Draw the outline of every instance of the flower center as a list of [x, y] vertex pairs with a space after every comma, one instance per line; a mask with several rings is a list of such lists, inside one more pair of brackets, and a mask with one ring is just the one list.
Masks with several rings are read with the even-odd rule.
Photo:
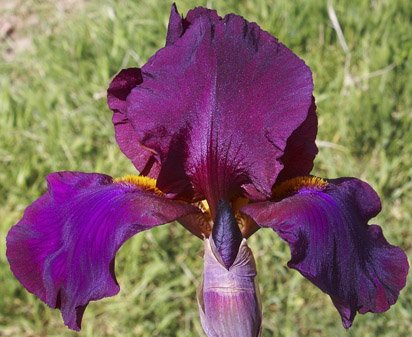
[[[230, 204], [234, 215], [238, 225], [243, 235], [247, 238], [256, 231], [256, 223], [247, 215], [240, 212], [240, 209], [244, 206], [249, 203], [249, 199], [242, 197], [240, 197], [233, 200]], [[210, 208], [207, 200], [203, 200], [195, 204], [203, 212], [202, 216], [209, 225], [208, 229], [205, 233], [208, 238], [211, 231], [211, 227], [213, 227], [213, 221], [211, 215]]]
[[146, 176], [136, 175], [126, 175], [124, 176], [119, 178], [115, 178], [113, 181], [116, 183], [121, 183], [135, 186], [143, 190], [148, 191], [154, 192], [156, 194], [160, 196], [164, 196], [164, 194], [156, 185], [157, 180]]

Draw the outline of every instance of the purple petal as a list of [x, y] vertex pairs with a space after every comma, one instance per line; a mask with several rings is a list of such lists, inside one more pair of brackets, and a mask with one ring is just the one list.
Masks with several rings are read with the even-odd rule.
[[318, 150], [315, 141], [317, 133], [317, 123], [316, 106], [314, 98], [313, 99], [312, 104], [305, 120], [292, 134], [288, 139], [284, 153], [280, 160], [284, 166], [277, 179], [277, 183], [294, 177], [309, 175], [313, 167], [313, 162]]
[[205, 244], [204, 266], [203, 281], [198, 293], [198, 299], [199, 311], [202, 325], [205, 332], [208, 337], [260, 337], [262, 317], [260, 298], [258, 287], [255, 282], [256, 272], [256, 267], [252, 252], [247, 245], [246, 240], [243, 240], [238, 252], [237, 257], [232, 266], [228, 269], [218, 260], [218, 253], [212, 240], [206, 239]]
[[179, 13], [175, 4], [174, 2], [171, 7], [171, 10], [169, 20], [167, 35], [166, 40], [166, 46], [169, 45], [173, 44], [183, 33], [186, 25], [184, 24], [185, 20], [183, 20]]
[[368, 220], [378, 214], [381, 209], [379, 197], [369, 185], [358, 179], [343, 179], [329, 180], [327, 187], [311, 186], [302, 188], [297, 193], [278, 202], [263, 202], [245, 206], [242, 211], [249, 215], [262, 227], [272, 227], [291, 247], [291, 259], [287, 265], [297, 270], [322, 290], [330, 295], [341, 316], [345, 329], [350, 327], [357, 311], [361, 313], [372, 312], [378, 313], [386, 311], [397, 300], [400, 290], [404, 287], [409, 267], [405, 253], [400, 248], [390, 245], [385, 239], [379, 226], [367, 224]]
[[142, 76], [139, 68], [129, 68], [121, 71], [115, 76], [110, 85], [107, 92], [108, 106], [113, 112], [112, 120], [115, 130], [115, 136], [118, 144], [123, 153], [129, 158], [137, 169], [144, 175], [156, 178], [159, 172], [159, 166], [153, 152], [146, 148], [140, 144], [137, 135], [130, 122], [127, 116], [126, 109], [127, 111], [126, 99], [133, 88], [142, 82]]
[[271, 188], [283, 166], [280, 160], [284, 153], [288, 138], [306, 120], [312, 101], [313, 84], [310, 69], [295, 54], [258, 26], [232, 14], [222, 19], [214, 12], [200, 7], [191, 11], [180, 23], [173, 7], [167, 46], [156, 53], [142, 69], [143, 82], [137, 85], [127, 97], [127, 117], [136, 132], [139, 143], [153, 151], [163, 166], [158, 178], [158, 185], [168, 193], [191, 196], [197, 199], [207, 197], [213, 216], [219, 199], [231, 200], [234, 195], [241, 193], [241, 188], [260, 197], [269, 196]]
[[50, 174], [47, 178], [49, 190], [25, 210], [23, 217], [10, 231], [7, 237], [7, 256], [13, 273], [26, 289], [37, 296], [51, 307], [60, 308], [65, 323], [70, 329], [79, 330], [83, 312], [89, 301], [96, 300], [117, 294], [119, 289], [114, 273], [114, 258], [117, 251], [126, 240], [138, 232], [172, 221], [187, 214], [197, 212], [196, 208], [178, 201], [169, 200], [153, 192], [142, 189], [133, 184], [114, 182], [111, 177], [101, 174], [91, 174], [76, 172], [62, 172]]

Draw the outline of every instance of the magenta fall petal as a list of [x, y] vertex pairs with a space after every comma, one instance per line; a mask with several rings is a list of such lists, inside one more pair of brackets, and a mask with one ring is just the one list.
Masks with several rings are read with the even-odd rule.
[[345, 329], [350, 327], [357, 311], [361, 313], [372, 312], [378, 313], [386, 311], [397, 300], [400, 291], [405, 285], [409, 267], [405, 253], [399, 248], [389, 244], [384, 237], [380, 226], [367, 224], [369, 220], [380, 212], [381, 208], [380, 200], [376, 193], [368, 184], [353, 178], [342, 178], [328, 181], [328, 186], [324, 188], [303, 188], [295, 194], [278, 202], [264, 202], [246, 206], [241, 210], [252, 217], [260, 226], [273, 228], [291, 247], [291, 259], [287, 265], [295, 269], [326, 293], [330, 295], [341, 316]]
[[119, 289], [114, 273], [114, 260], [116, 252], [126, 240], [137, 233], [174, 220], [185, 215], [198, 212], [196, 208], [178, 201], [169, 200], [152, 192], [140, 190], [135, 186], [122, 183], [114, 183], [111, 177], [101, 174], [92, 174], [77, 172], [61, 172], [50, 174], [47, 178], [49, 190], [26, 209], [23, 217], [10, 231], [7, 237], [7, 257], [14, 275], [28, 290], [37, 296], [51, 307], [60, 309], [66, 325], [72, 329], [79, 331], [83, 312], [89, 301], [96, 300], [117, 294]]

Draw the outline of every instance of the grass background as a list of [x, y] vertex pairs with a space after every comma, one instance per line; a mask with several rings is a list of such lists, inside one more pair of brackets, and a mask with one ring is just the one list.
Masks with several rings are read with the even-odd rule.
[[[91, 0], [23, 1], [0, 1], [0, 24], [11, 23], [12, 29], [2, 29], [0, 45], [0, 336], [78, 336], [63, 325], [59, 311], [50, 309], [24, 290], [11, 274], [5, 256], [5, 237], [8, 230], [21, 216], [25, 207], [45, 190], [44, 175], [59, 170], [75, 170], [104, 172], [116, 176], [135, 171], [115, 143], [110, 112], [106, 106], [105, 92], [111, 77], [123, 67], [141, 65], [164, 43], [171, 1], [103, 1]], [[234, 12], [256, 22], [276, 36], [305, 60], [314, 73], [319, 121], [318, 143], [320, 152], [316, 159], [314, 173], [325, 177], [356, 176], [368, 181], [383, 197], [383, 210], [376, 220], [382, 226], [389, 241], [402, 247], [412, 256], [412, 45], [410, 20], [412, 13], [412, 2], [407, 0], [336, 1], [328, 3], [324, 0], [296, 1], [280, 0], [176, 1], [183, 14], [194, 5], [205, 5], [217, 9], [221, 15]], [[128, 241], [118, 253], [116, 270], [122, 289], [118, 296], [90, 304], [84, 316], [83, 329], [79, 336], [202, 336], [194, 294], [202, 271], [202, 244], [175, 223], [139, 235]], [[396, 305], [383, 315], [358, 315], [352, 329], [347, 332], [341, 326], [340, 319], [329, 298], [293, 270], [286, 267], [289, 256], [288, 248], [273, 232], [261, 230], [249, 241], [257, 260], [264, 312], [263, 337], [276, 336], [380, 336], [403, 337], [412, 335], [412, 289], [409, 282]], [[342, 29], [341, 38], [336, 32]]]

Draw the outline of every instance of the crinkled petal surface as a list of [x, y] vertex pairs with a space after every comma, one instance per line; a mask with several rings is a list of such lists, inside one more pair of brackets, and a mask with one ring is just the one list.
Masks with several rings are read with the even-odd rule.
[[134, 185], [113, 182], [112, 178], [106, 175], [75, 172], [52, 173], [47, 177], [48, 191], [25, 210], [23, 217], [10, 231], [7, 237], [7, 256], [13, 273], [25, 288], [52, 307], [60, 308], [65, 324], [72, 329], [79, 330], [83, 312], [89, 301], [115, 295], [120, 290], [114, 274], [114, 260], [116, 252], [127, 239], [139, 232], [174, 220], [190, 213], [197, 212], [196, 208], [178, 201], [169, 200], [152, 192], [139, 189]]
[[158, 186], [168, 193], [208, 198], [213, 216], [219, 199], [228, 199], [242, 189], [249, 191], [252, 187], [261, 198], [269, 196], [271, 188], [283, 166], [279, 158], [283, 156], [288, 138], [306, 119], [312, 103], [313, 82], [310, 70], [301, 59], [254, 23], [250, 23], [241, 17], [231, 14], [221, 18], [213, 11], [202, 8], [197, 8], [189, 12], [186, 18], [180, 21], [176, 8], [172, 7], [167, 46], [157, 52], [141, 70], [142, 82], [132, 89], [126, 100], [126, 115], [137, 136], [137, 142], [156, 153], [162, 166], [158, 179]]
[[278, 202], [263, 202], [245, 206], [242, 211], [249, 215], [262, 227], [272, 227], [291, 247], [291, 259], [287, 265], [297, 270], [322, 290], [330, 295], [341, 316], [345, 329], [350, 327], [357, 311], [361, 313], [372, 312], [378, 313], [386, 311], [397, 300], [400, 290], [404, 287], [409, 267], [405, 253], [400, 248], [390, 245], [385, 239], [379, 226], [367, 224], [368, 220], [377, 215], [381, 209], [379, 197], [369, 185], [356, 179], [344, 178], [328, 181], [328, 186], [322, 190], [314, 188], [303, 188], [297, 193]]

